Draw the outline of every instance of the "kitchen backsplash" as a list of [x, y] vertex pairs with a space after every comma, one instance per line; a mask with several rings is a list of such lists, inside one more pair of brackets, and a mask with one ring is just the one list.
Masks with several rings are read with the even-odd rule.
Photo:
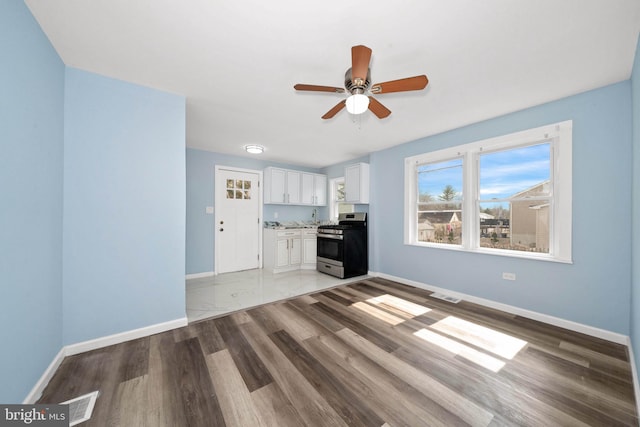
[[328, 207], [297, 206], [285, 205], [275, 205], [265, 204], [263, 208], [263, 217], [264, 221], [276, 221], [280, 222], [295, 221], [301, 221], [308, 222], [316, 220], [313, 216], [314, 208], [317, 213], [317, 220], [319, 221], [326, 221], [329, 217], [329, 211]]

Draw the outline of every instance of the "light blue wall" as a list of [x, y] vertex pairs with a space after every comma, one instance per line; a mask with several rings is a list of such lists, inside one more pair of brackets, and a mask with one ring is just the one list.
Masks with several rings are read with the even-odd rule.
[[631, 80], [632, 96], [633, 130], [633, 172], [632, 195], [632, 274], [631, 280], [632, 292], [631, 315], [631, 333], [632, 345], [636, 362], [636, 367], [640, 367], [640, 38], [639, 36]]
[[[632, 154], [630, 81], [592, 91], [371, 154], [371, 165], [373, 196], [370, 209], [373, 240], [370, 261], [372, 270], [484, 298], [624, 334], [629, 334], [631, 266], [631, 206]], [[403, 217], [404, 189], [403, 159], [408, 156], [528, 129], [569, 119], [573, 120], [573, 265], [409, 246], [403, 245]], [[502, 271], [517, 274], [516, 282], [502, 280]]]
[[[272, 166], [318, 173], [316, 169], [261, 160], [259, 157], [253, 158], [229, 155], [193, 149], [187, 149], [186, 157], [187, 177], [187, 220], [186, 243], [186, 274], [204, 273], [214, 271], [214, 215], [206, 213], [206, 206], [214, 206], [214, 188], [215, 166], [217, 165], [256, 170], [262, 170], [266, 167]], [[263, 216], [265, 220], [274, 220], [274, 212], [278, 213], [278, 221], [301, 220], [311, 220], [313, 208], [301, 206], [264, 205]]]
[[63, 129], [64, 66], [24, 3], [20, 1], [1, 1], [0, 6], [0, 53], [2, 60], [0, 71], [0, 288], [0, 403], [21, 403], [61, 348], [62, 338], [62, 245]]
[[71, 68], [66, 68], [65, 107], [63, 265], [64, 289], [63, 312], [63, 344], [70, 344], [185, 317], [184, 272], [185, 268], [185, 101], [183, 97], [127, 83]]

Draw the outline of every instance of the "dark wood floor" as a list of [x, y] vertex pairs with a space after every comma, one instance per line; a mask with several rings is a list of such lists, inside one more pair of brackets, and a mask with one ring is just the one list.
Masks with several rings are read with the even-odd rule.
[[183, 328], [66, 358], [45, 390], [39, 403], [56, 403], [96, 390], [100, 391], [92, 419], [85, 426], [346, 426], [465, 426], [638, 426], [629, 361], [626, 347], [462, 301], [457, 305], [429, 297], [429, 292], [380, 279], [371, 279], [342, 287], [193, 324]]

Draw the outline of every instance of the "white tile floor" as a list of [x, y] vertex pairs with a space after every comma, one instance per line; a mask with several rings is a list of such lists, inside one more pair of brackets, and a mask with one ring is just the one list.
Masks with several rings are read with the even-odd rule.
[[186, 280], [186, 309], [189, 322], [216, 316], [276, 301], [283, 300], [297, 296], [312, 293], [359, 280], [368, 276], [361, 276], [349, 279], [340, 279], [312, 270], [298, 270], [289, 272], [274, 274], [262, 269], [244, 271], [223, 274], [201, 278]]

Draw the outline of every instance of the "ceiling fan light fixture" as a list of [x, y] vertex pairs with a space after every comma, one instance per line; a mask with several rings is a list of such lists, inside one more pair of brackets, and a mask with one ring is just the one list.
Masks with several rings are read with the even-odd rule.
[[259, 154], [263, 153], [264, 149], [264, 147], [260, 145], [252, 144], [248, 145], [247, 144], [244, 148], [248, 153], [255, 154]]
[[356, 115], [364, 113], [368, 109], [369, 103], [369, 99], [366, 95], [360, 94], [353, 94], [346, 99], [346, 108], [349, 113]]

